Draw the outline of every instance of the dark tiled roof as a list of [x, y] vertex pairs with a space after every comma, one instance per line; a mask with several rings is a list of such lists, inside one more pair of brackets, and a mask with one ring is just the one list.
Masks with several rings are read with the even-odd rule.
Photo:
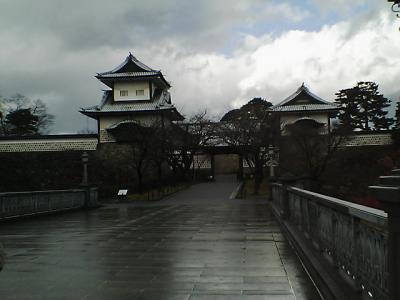
[[[336, 110], [337, 110], [341, 107], [333, 103], [324, 100], [318, 96], [312, 93], [303, 83], [295, 92], [278, 104], [272, 107], [271, 110], [277, 112], [285, 112], [308, 111]], [[304, 97], [307, 102], [303, 103], [296, 102], [301, 99], [302, 101]]]
[[98, 75], [97, 77], [107, 78], [124, 77], [139, 77], [154, 76], [161, 75], [161, 72], [157, 71], [151, 71], [149, 72], [131, 72], [113, 73], [103, 73]]
[[14, 136], [16, 135], [8, 136], [2, 136], [0, 137], [0, 141], [3, 140], [46, 140], [67, 139], [84, 139], [97, 138], [97, 134], [53, 134], [49, 135], [24, 135]]
[[122, 64], [110, 71], [98, 73], [95, 77], [110, 87], [112, 87], [112, 83], [116, 81], [129, 79], [134, 80], [147, 79], [152, 78], [162, 80], [158, 82], [160, 82], [167, 87], [171, 86], [170, 84], [164, 77], [160, 70], [156, 70], [149, 67], [144, 64], [137, 59], [130, 53], [126, 58]]
[[276, 112], [281, 112], [302, 111], [312, 111], [331, 110], [335, 110], [339, 109], [339, 107], [331, 103], [332, 104], [307, 104], [291, 105], [279, 106], [279, 105], [272, 107], [272, 110]]
[[119, 73], [130, 72], [160, 72], [158, 71], [153, 69], [141, 62], [135, 57], [130, 53], [129, 54], [124, 61], [120, 65], [113, 69], [113, 70], [101, 73], [98, 73], [99, 76], [103, 76], [103, 75]]
[[85, 113], [98, 113], [121, 112], [128, 112], [149, 111], [171, 109], [175, 109], [174, 105], [170, 104], [170, 96], [169, 92], [159, 92], [155, 95], [153, 100], [145, 101], [132, 101], [128, 102], [124, 101], [112, 101], [112, 91], [105, 91], [102, 100], [102, 104], [85, 108], [81, 108], [80, 112]]

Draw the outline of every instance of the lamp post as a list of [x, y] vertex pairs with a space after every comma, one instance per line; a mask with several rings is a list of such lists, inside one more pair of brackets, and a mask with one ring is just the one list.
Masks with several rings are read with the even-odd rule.
[[82, 181], [81, 185], [83, 186], [87, 186], [88, 184], [88, 178], [87, 163], [88, 165], [89, 156], [87, 152], [85, 150], [82, 154], [81, 161], [82, 159], [83, 170]]

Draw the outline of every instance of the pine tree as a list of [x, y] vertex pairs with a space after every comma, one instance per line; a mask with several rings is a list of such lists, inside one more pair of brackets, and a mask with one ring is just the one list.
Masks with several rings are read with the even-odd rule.
[[357, 102], [355, 100], [357, 92], [356, 88], [351, 88], [347, 89], [341, 90], [336, 94], [337, 97], [335, 101], [344, 109], [338, 115], [342, 129], [352, 130], [358, 127], [358, 123], [353, 116], [357, 114], [358, 110], [357, 106]]
[[396, 106], [395, 117], [395, 122], [394, 129], [399, 129], [400, 131], [400, 102], [397, 102]]
[[399, 145], [400, 143], [400, 102], [397, 102], [395, 114], [395, 122], [394, 127], [392, 131], [392, 137], [396, 145]]
[[391, 101], [378, 92], [378, 84], [371, 82], [358, 82], [358, 84], [353, 88], [341, 90], [336, 94], [337, 96], [336, 102], [343, 108], [338, 117], [341, 123], [341, 126], [346, 129], [359, 129], [368, 131], [373, 130], [389, 129], [389, 127], [393, 124], [394, 120], [386, 116], [388, 112], [385, 109], [390, 106]]

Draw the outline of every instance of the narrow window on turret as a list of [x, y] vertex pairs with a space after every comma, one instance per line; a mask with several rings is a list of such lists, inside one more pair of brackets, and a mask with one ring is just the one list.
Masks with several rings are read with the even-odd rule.
[[128, 90], [121, 90], [120, 92], [120, 96], [123, 97], [129, 96], [128, 95]]
[[136, 96], [143, 96], [144, 94], [144, 90], [136, 90]]

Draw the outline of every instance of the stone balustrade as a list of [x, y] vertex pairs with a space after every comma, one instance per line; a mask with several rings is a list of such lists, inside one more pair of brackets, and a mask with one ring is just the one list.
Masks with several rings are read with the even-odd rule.
[[0, 220], [1, 220], [24, 216], [55, 212], [72, 209], [97, 206], [97, 188], [93, 187], [86, 187], [81, 189], [61, 190], [40, 191], [24, 192], [0, 193]]
[[366, 298], [386, 300], [390, 299], [388, 281], [388, 215], [383, 211], [352, 203], [283, 184], [275, 183], [272, 187], [272, 207], [291, 240], [303, 254], [303, 260], [306, 266], [310, 268], [321, 280], [314, 278], [318, 286], [318, 281], [325, 282], [319, 286], [327, 299], [362, 299]]
[[0, 272], [3, 269], [4, 265], [5, 257], [5, 253], [2, 245], [0, 242]]

